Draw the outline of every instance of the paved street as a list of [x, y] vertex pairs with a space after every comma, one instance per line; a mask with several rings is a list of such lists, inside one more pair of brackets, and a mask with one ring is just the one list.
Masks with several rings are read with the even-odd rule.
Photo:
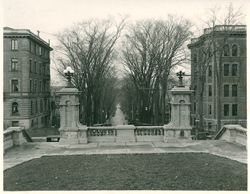
[[125, 116], [121, 109], [120, 110], [120, 106], [118, 103], [115, 115], [111, 120], [111, 122], [112, 126], [121, 125], [127, 124], [127, 121], [125, 120]]
[[176, 143], [151, 142], [145, 143], [146, 142], [126, 143], [95, 143], [72, 145], [61, 145], [57, 142], [50, 143], [46, 142], [27, 143], [19, 147], [15, 147], [7, 151], [4, 156], [4, 169], [10, 168], [16, 165], [35, 158], [39, 158], [45, 155], [68, 155], [91, 154], [122, 154], [145, 153], [174, 153], [197, 152], [208, 153], [224, 157], [244, 163], [247, 163], [247, 152], [245, 147], [238, 145], [219, 140], [201, 140], [197, 141], [183, 141]]

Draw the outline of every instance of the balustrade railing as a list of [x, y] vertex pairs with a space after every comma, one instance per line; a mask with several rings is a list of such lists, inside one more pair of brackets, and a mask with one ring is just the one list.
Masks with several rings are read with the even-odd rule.
[[162, 136], [164, 135], [164, 131], [163, 127], [159, 126], [147, 126], [149, 127], [143, 126], [137, 126], [135, 130], [135, 135], [138, 136]]
[[88, 127], [87, 134], [88, 138], [88, 142], [115, 142], [115, 140], [117, 133], [116, 129], [113, 127]]
[[136, 141], [141, 142], [149, 141], [153, 142], [158, 141], [162, 142], [164, 139], [164, 131], [163, 126], [137, 126], [135, 130], [134, 131], [135, 136], [136, 140]]
[[116, 129], [112, 127], [88, 127], [87, 135], [90, 136], [116, 136]]

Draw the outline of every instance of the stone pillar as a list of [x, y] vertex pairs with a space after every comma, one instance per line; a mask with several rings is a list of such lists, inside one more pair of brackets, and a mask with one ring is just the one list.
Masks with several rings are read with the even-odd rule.
[[191, 131], [192, 127], [190, 125], [190, 94], [193, 92], [187, 87], [183, 87], [177, 86], [179, 87], [175, 87], [170, 91], [171, 93], [171, 120], [169, 124], [165, 125], [164, 126], [164, 141], [167, 142], [175, 141], [179, 139], [191, 139]]
[[22, 130], [24, 130], [24, 128], [20, 127], [13, 127], [13, 144], [19, 146], [26, 142], [27, 142], [23, 135]]
[[72, 144], [87, 143], [87, 126], [80, 124], [79, 119], [79, 107], [78, 90], [75, 88], [62, 88], [58, 93], [60, 96], [60, 130], [59, 128], [60, 134], [60, 143], [65, 144]]
[[117, 125], [116, 130], [117, 128], [117, 133], [116, 142], [135, 142], [135, 136], [134, 132], [135, 126], [133, 125]]

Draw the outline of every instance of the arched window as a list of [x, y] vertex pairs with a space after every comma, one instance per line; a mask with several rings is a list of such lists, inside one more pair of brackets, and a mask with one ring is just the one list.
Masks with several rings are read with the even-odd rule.
[[17, 102], [13, 102], [12, 105], [12, 114], [18, 114], [19, 110], [18, 112], [18, 103]]
[[232, 56], [238, 56], [238, 46], [234, 44], [232, 47]]
[[225, 56], [229, 56], [229, 45], [225, 45], [224, 48], [224, 49], [223, 52], [224, 50], [223, 55]]

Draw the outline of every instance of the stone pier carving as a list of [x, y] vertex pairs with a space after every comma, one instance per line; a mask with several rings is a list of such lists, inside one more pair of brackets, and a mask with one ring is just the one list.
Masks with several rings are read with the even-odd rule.
[[61, 89], [58, 93], [60, 96], [60, 130], [59, 128], [60, 134], [60, 143], [65, 144], [74, 144], [87, 143], [87, 126], [83, 125], [79, 122], [79, 107], [78, 90], [75, 88], [68, 87]]
[[190, 94], [193, 92], [187, 87], [182, 86], [184, 85], [180, 85], [176, 87], [175, 87], [170, 91], [171, 93], [171, 120], [169, 124], [165, 125], [164, 126], [164, 142], [170, 142], [182, 139], [191, 139], [191, 131], [192, 127], [190, 125]]

